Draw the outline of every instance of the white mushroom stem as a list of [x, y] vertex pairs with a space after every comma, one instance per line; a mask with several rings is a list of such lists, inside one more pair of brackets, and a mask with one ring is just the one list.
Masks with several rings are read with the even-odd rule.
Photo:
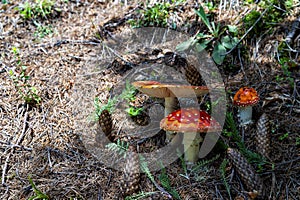
[[[174, 111], [176, 109], [174, 109], [176, 105], [176, 101], [174, 97], [165, 97], [165, 117], [167, 117], [170, 113]], [[166, 138], [167, 142], [170, 142], [173, 138], [175, 134], [173, 133], [175, 132], [166, 131]]]
[[247, 106], [243, 107], [239, 107], [238, 112], [240, 113], [238, 113], [240, 124], [241, 125], [243, 126], [244, 125], [248, 124], [252, 122], [252, 106]]
[[173, 112], [176, 105], [176, 101], [174, 97], [165, 97], [165, 116], [167, 116], [172, 112]]
[[200, 147], [200, 143], [201, 141], [202, 143], [203, 139], [200, 135], [200, 133], [190, 132], [185, 132], [183, 138], [183, 142], [185, 156], [185, 160], [187, 164], [194, 164], [198, 159], [199, 151]]

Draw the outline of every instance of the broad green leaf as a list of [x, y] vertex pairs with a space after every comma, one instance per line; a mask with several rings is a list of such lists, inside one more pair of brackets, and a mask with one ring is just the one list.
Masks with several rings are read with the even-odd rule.
[[176, 46], [176, 51], [177, 51], [181, 52], [186, 50], [192, 47], [197, 41], [194, 37], [192, 37], [187, 40], [181, 43]]
[[238, 38], [234, 37], [235, 38], [231, 38], [228, 36], [224, 36], [221, 40], [221, 42], [224, 47], [228, 49], [232, 49], [238, 42], [239, 41]]
[[232, 41], [230, 37], [228, 36], [224, 36], [221, 40], [221, 44], [226, 48], [231, 49], [234, 45], [233, 46]]
[[225, 57], [226, 49], [223, 45], [218, 42], [214, 48], [212, 55], [213, 60], [218, 64], [220, 65], [220, 63], [221, 65]]
[[201, 33], [199, 33], [195, 36], [199, 39], [201, 39], [210, 38], [211, 36], [207, 34]]
[[229, 32], [233, 33], [237, 33], [238, 31], [237, 26], [231, 25], [227, 25], [228, 29]]
[[233, 37], [232, 40], [232, 44], [233, 42], [234, 46], [238, 44], [239, 40], [237, 37]]
[[195, 48], [196, 52], [200, 53], [201, 51], [202, 53], [203, 49], [204, 51], [207, 46], [205, 43], [205, 42], [201, 43], [196, 43]]

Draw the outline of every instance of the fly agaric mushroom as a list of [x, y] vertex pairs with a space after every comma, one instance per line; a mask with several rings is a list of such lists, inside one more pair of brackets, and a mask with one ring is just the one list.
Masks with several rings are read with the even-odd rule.
[[245, 125], [251, 123], [252, 117], [252, 107], [258, 103], [259, 99], [259, 97], [256, 90], [254, 88], [244, 87], [242, 88], [240, 88], [235, 95], [233, 100], [233, 104], [238, 107], [239, 116], [239, 120], [241, 125]]
[[[176, 105], [176, 97], [197, 97], [202, 96], [208, 93], [209, 91], [208, 87], [204, 86], [196, 86], [184, 85], [164, 84], [159, 82], [153, 81], [136, 81], [138, 82], [134, 82], [131, 84], [139, 90], [139, 91], [144, 93], [151, 97], [164, 98], [165, 100], [165, 116], [166, 116], [171, 113]], [[167, 140], [171, 140], [172, 139], [172, 135], [171, 133], [167, 131]]]
[[171, 113], [160, 122], [160, 127], [166, 131], [179, 132], [183, 133], [183, 143], [185, 155], [185, 160], [190, 163], [195, 163], [198, 158], [200, 144], [203, 140], [200, 134], [201, 133], [214, 132], [221, 131], [221, 127], [219, 123], [215, 120], [206, 112], [202, 110], [199, 110], [195, 108], [185, 108], [183, 109], [177, 110]]

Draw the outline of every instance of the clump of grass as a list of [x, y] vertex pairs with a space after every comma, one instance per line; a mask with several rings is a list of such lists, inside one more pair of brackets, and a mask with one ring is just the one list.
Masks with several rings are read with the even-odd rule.
[[155, 26], [162, 27], [166, 27], [167, 25], [167, 20], [169, 16], [168, 10], [169, 8], [169, 4], [167, 3], [158, 3], [151, 7], [148, 7], [144, 10], [140, 10], [138, 11], [140, 15], [141, 15], [139, 19], [132, 19], [128, 20], [128, 22], [131, 26], [135, 28], [140, 27]]
[[36, 31], [34, 33], [35, 37], [42, 38], [43, 38], [48, 35], [50, 35], [50, 37], [53, 33], [53, 27], [50, 25], [46, 25], [46, 26], [38, 24], [37, 27]]
[[60, 9], [56, 8], [55, 5], [55, 1], [49, 0], [35, 0], [33, 3], [28, 1], [27, 1], [16, 8], [19, 12], [22, 17], [26, 20], [29, 20], [39, 18], [46, 18], [52, 14], [54, 13], [54, 11], [60, 12]]
[[[284, 20], [284, 19], [290, 12], [293, 7], [293, 0], [282, 1], [278, 0], [263, 0], [258, 3], [258, 8], [257, 10], [253, 10], [243, 18], [245, 32], [246, 31], [256, 22], [254, 21], [258, 20], [260, 16], [262, 18], [261, 19], [253, 28], [250, 32], [249, 36], [252, 37], [251, 35], [255, 34], [259, 35], [265, 31], [266, 30], [272, 29], [272, 27], [278, 23]], [[266, 10], [266, 11], [262, 17], [262, 12], [259, 10]]]
[[[161, 2], [157, 2], [153, 5], [149, 6], [149, 5], [144, 9], [139, 10], [140, 18], [136, 20], [132, 19], [127, 22], [130, 24], [134, 27], [145, 27], [149, 26], [162, 27], [167, 27], [168, 25], [168, 20], [170, 16], [171, 9], [185, 2], [185, 0], [171, 0], [173, 1], [165, 2], [167, 1]], [[172, 28], [176, 28], [176, 24], [172, 24]]]

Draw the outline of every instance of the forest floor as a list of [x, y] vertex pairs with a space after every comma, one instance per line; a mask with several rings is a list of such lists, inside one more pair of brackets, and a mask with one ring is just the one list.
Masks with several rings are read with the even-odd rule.
[[[134, 64], [135, 70], [145, 57], [155, 55], [152, 51], [158, 47], [139, 44], [132, 52], [120, 51], [107, 53], [107, 43], [118, 49], [118, 44], [128, 45], [121, 40], [122, 36], [130, 34], [136, 25], [145, 25], [155, 18], [154, 25], [176, 28], [178, 32], [184, 33], [189, 38], [202, 32], [208, 33], [206, 26], [193, 11], [201, 6], [193, 1], [180, 1], [159, 9], [169, 12], [165, 21], [156, 15], [163, 12], [151, 11], [155, 14], [149, 18], [143, 18], [149, 8], [145, 4], [132, 1], [125, 2], [60, 0], [55, 2], [49, 15], [41, 16], [46, 13], [31, 5], [33, 17], [31, 17], [24, 1], [10, 1], [2, 0], [0, 4], [0, 173], [0, 199], [28, 199], [35, 196], [40, 199], [126, 199], [121, 193], [124, 189], [124, 171], [108, 166], [85, 142], [86, 134], [90, 133], [83, 127], [78, 127], [77, 118], [92, 114], [94, 97], [98, 97], [102, 102], [108, 102], [113, 88], [124, 86], [127, 75], [128, 62]], [[215, 7], [203, 6], [211, 21], [224, 25], [235, 25], [239, 30], [234, 36], [241, 40], [221, 64], [216, 65], [224, 83], [227, 113], [232, 113], [234, 121], [230, 123], [227, 119], [217, 147], [197, 164], [198, 168], [193, 170], [185, 169], [183, 161], [179, 159], [150, 174], [140, 173], [137, 191], [128, 195], [127, 199], [251, 199], [251, 187], [239, 173], [240, 169], [231, 162], [223, 146], [238, 149], [243, 145], [247, 151], [259, 155], [255, 137], [258, 127], [257, 122], [263, 113], [268, 115], [269, 153], [265, 158], [247, 157], [247, 162], [263, 182], [264, 197], [257, 197], [263, 199], [300, 199], [300, 61], [299, 52], [300, 46], [299, 25], [300, 3], [296, 1], [290, 6], [266, 4], [264, 0], [259, 4], [234, 1], [220, 1]], [[248, 86], [257, 89], [261, 101], [253, 108], [253, 123], [241, 128], [236, 116], [238, 109], [231, 104], [235, 92], [242, 86]], [[133, 124], [119, 112], [115, 112], [113, 116], [114, 142], [120, 141], [125, 138], [127, 142], [134, 139], [128, 135], [127, 128]], [[155, 150], [164, 145], [164, 139], [159, 139], [151, 133], [152, 140], [137, 139], [141, 151]], [[210, 43], [206, 49], [209, 55], [213, 52], [213, 47], [220, 38], [229, 33], [226, 29]], [[234, 136], [234, 126], [238, 130], [240, 141]], [[175, 46], [167, 45], [169, 51], [175, 51]], [[255, 21], [260, 14], [264, 14], [252, 28]], [[146, 48], [138, 55], [139, 46]], [[39, 7], [47, 6], [40, 2], [51, 2], [40, 0]], [[159, 136], [165, 134], [156, 127]], [[166, 57], [167, 53], [162, 53], [162, 58]]]

